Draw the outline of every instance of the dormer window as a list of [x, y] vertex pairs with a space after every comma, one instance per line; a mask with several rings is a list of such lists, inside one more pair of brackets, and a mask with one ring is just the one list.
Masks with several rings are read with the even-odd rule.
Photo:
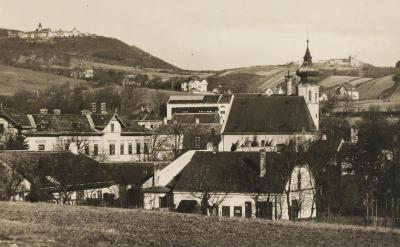
[[114, 132], [115, 131], [115, 127], [113, 122], [111, 125], [111, 132]]

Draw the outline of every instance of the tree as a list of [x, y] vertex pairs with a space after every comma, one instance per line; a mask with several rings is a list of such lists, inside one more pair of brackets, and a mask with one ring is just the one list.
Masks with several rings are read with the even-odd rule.
[[4, 145], [6, 150], [27, 150], [29, 149], [29, 145], [27, 143], [26, 137], [23, 135], [21, 130], [18, 130], [17, 133], [11, 133], [11, 132], [7, 134], [5, 143]]

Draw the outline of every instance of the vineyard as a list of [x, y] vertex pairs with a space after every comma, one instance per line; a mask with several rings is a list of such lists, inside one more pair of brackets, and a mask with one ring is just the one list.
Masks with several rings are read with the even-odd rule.
[[255, 219], [235, 219], [208, 217], [180, 214], [168, 212], [87, 207], [67, 206], [39, 203], [34, 204], [22, 203], [0, 202], [0, 246], [315, 246], [397, 246], [400, 241], [400, 232], [397, 230], [368, 228], [322, 224], [307, 222], [277, 222]]

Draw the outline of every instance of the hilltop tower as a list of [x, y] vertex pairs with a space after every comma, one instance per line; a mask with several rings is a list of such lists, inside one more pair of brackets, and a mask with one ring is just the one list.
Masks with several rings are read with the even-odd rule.
[[317, 130], [319, 129], [319, 87], [313, 79], [319, 74], [318, 70], [313, 67], [312, 58], [309, 48], [309, 41], [307, 38], [307, 45], [306, 52], [303, 58], [303, 62], [301, 66], [296, 70], [296, 75], [300, 77], [300, 81], [297, 87], [298, 89], [298, 96], [303, 96], [307, 104], [310, 113]]

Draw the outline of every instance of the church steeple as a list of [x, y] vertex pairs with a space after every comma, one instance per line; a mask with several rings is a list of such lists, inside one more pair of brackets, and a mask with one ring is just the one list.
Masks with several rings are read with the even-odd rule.
[[311, 63], [312, 65], [312, 58], [309, 48], [309, 40], [307, 37], [307, 45], [306, 52], [303, 58], [304, 60], [303, 64], [304, 63]]
[[307, 37], [307, 46], [305, 54], [303, 58], [303, 62], [299, 69], [296, 72], [296, 76], [297, 74], [300, 78], [300, 83], [310, 83], [308, 79], [310, 79], [307, 77], [313, 77], [318, 75], [318, 70], [313, 67], [312, 58], [311, 53], [309, 47], [309, 40]]

